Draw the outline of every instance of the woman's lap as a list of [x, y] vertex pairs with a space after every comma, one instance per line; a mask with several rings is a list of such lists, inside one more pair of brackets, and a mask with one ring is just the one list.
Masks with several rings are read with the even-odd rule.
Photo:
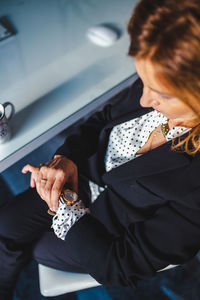
[[[18, 241], [23, 243], [28, 241], [32, 241], [46, 231], [51, 231], [52, 217], [47, 213], [48, 207], [45, 201], [42, 200], [38, 194], [35, 189], [30, 188], [24, 192], [16, 196], [10, 201], [6, 203], [0, 207], [0, 236]], [[79, 178], [79, 195], [83, 201], [83, 202], [88, 204], [90, 196], [89, 191], [89, 187], [86, 179], [82, 175]]]
[[[0, 239], [4, 244], [4, 239], [12, 243], [13, 251], [16, 247], [17, 251], [21, 247], [26, 252], [30, 252], [30, 257], [32, 254], [30, 250], [32, 248], [34, 257], [38, 262], [46, 265], [52, 267], [67, 271], [84, 272], [80, 265], [71, 258], [70, 251], [68, 248], [66, 243], [62, 240], [57, 238], [51, 228], [52, 221], [52, 217], [47, 213], [48, 207], [45, 201], [42, 200], [34, 189], [28, 189], [28, 190], [20, 194], [0, 208]], [[88, 200], [88, 190], [86, 181], [82, 179], [79, 181], [80, 185], [85, 188], [79, 194], [87, 200]]]
[[10, 201], [0, 208], [0, 237], [10, 239], [20, 244], [26, 244], [31, 242], [38, 238], [42, 233], [50, 229], [52, 217], [46, 212], [48, 208], [46, 203], [42, 200], [34, 189], [28, 189], [28, 190], [20, 194], [15, 197]]
[[77, 272], [84, 273], [84, 270], [79, 263], [72, 258], [74, 254], [70, 252], [73, 251], [68, 246], [66, 242], [56, 237], [56, 235], [52, 232], [46, 232], [36, 243], [33, 249], [33, 256], [37, 262], [53, 268], [59, 269], [65, 271]]

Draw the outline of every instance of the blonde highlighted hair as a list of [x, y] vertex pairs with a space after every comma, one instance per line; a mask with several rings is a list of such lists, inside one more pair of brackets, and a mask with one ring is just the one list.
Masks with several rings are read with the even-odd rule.
[[164, 84], [169, 87], [174, 96], [178, 98], [189, 106], [196, 114], [195, 126], [184, 139], [182, 138], [174, 140], [172, 144], [172, 150], [181, 150], [190, 155], [200, 151], [200, 0], [194, 0], [140, 0], [137, 4], [129, 21], [128, 26], [128, 31], [130, 39], [129, 55], [135, 57], [143, 59], [149, 59], [156, 68], [156, 73], [160, 81]]

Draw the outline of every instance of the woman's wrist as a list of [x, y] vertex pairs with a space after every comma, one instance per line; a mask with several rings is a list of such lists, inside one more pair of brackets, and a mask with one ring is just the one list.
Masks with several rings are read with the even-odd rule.
[[52, 224], [51, 228], [52, 227], [57, 237], [62, 239], [63, 241], [65, 238], [67, 233], [74, 224], [83, 216], [87, 213], [90, 213], [89, 209], [85, 207], [81, 199], [73, 205], [66, 205], [65, 203], [59, 202], [59, 207], [57, 211], [55, 216], [53, 217]]

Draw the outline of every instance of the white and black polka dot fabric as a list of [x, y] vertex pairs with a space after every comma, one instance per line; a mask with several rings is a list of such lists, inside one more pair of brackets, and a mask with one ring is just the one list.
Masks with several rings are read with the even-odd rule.
[[[167, 118], [160, 113], [154, 110], [142, 116], [123, 123], [116, 126], [111, 131], [107, 148], [104, 161], [105, 163], [105, 168], [107, 172], [114, 168], [119, 166], [141, 155], [142, 154], [136, 154], [139, 150], [147, 141], [149, 136], [153, 130], [161, 124], [167, 122]], [[185, 133], [190, 130], [190, 128], [180, 127], [172, 127], [169, 131], [166, 137], [167, 142], [168, 141], [181, 135]], [[97, 198], [103, 189], [93, 182], [89, 183], [92, 196], [91, 197], [92, 203]]]
[[72, 226], [85, 214], [89, 212], [89, 210], [85, 208], [84, 204], [80, 199], [77, 203], [71, 206], [67, 206], [67, 205], [60, 201], [59, 202], [59, 207], [57, 211], [55, 216], [53, 217], [52, 226], [51, 226], [53, 229], [56, 235], [63, 240], [64, 240], [67, 233]]
[[[111, 132], [104, 160], [105, 164], [105, 168], [107, 172], [114, 168], [119, 166], [139, 156], [135, 153], [146, 143], [151, 132], [158, 126], [163, 123], [167, 123], [167, 118], [160, 113], [156, 111], [152, 111], [142, 116], [129, 121], [123, 123], [114, 127]], [[84, 214], [90, 211], [86, 208], [85, 208], [81, 200], [73, 206], [68, 206], [59, 201], [59, 207], [53, 219], [52, 227], [56, 235], [60, 238], [64, 240], [66, 235], [69, 230]], [[172, 127], [169, 131], [166, 137], [167, 142], [168, 141], [181, 135], [185, 133], [190, 130], [190, 128], [180, 127]], [[104, 187], [101, 187], [94, 183], [95, 182], [90, 181], [89, 184], [91, 192], [91, 200], [93, 203], [96, 199], [104, 189]]]

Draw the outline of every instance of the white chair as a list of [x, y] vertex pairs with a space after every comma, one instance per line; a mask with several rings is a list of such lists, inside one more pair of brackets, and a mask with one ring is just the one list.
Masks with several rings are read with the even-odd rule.
[[[58, 296], [67, 293], [98, 286], [100, 285], [97, 281], [88, 274], [77, 273], [71, 272], [67, 272], [58, 270], [39, 264], [38, 269], [39, 267], [39, 276], [40, 290], [42, 295], [46, 297]], [[158, 271], [158, 272], [167, 270], [168, 269], [176, 267], [178, 265], [168, 265], [167, 267], [163, 269]]]
[[58, 296], [67, 293], [98, 286], [100, 285], [97, 281], [88, 274], [76, 273], [72, 272], [68, 272], [57, 270], [40, 264], [38, 265], [39, 271], [39, 281], [41, 294], [46, 297]]

